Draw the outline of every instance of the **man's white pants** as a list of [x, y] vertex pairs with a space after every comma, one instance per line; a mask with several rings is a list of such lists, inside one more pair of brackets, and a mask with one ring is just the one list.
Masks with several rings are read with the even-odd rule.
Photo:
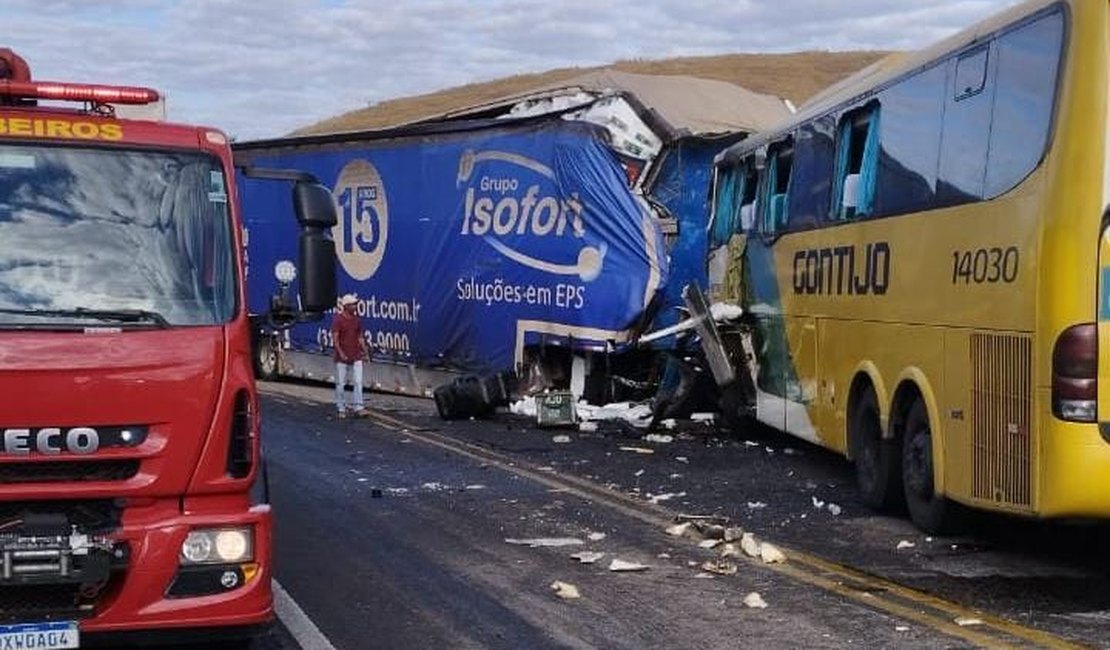
[[341, 412], [345, 411], [345, 388], [349, 367], [351, 371], [352, 394], [351, 407], [355, 410], [364, 409], [364, 404], [362, 388], [363, 376], [363, 360], [358, 360], [348, 364], [336, 361], [335, 384], [335, 390], [337, 410]]

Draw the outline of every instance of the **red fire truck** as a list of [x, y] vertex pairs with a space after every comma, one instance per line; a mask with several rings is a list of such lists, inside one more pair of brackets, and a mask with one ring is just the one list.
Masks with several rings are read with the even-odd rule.
[[[90, 640], [188, 640], [246, 636], [272, 619], [271, 508], [251, 490], [261, 473], [260, 426], [245, 298], [242, 231], [228, 139], [218, 130], [123, 117], [123, 106], [148, 105], [161, 100], [152, 89], [35, 81], [22, 57], [0, 48], [0, 648], [71, 648]], [[327, 234], [336, 217], [330, 194], [322, 185], [294, 178], [292, 196], [301, 228], [299, 261], [282, 263], [285, 286], [297, 276], [298, 313], [279, 301], [276, 323], [334, 306], [334, 247]]]

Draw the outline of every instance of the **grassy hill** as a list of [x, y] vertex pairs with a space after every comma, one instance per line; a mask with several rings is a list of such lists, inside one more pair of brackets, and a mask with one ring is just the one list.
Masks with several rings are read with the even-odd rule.
[[[630, 73], [691, 76], [730, 82], [757, 92], [776, 95], [800, 104], [820, 90], [885, 56], [887, 52], [865, 51], [843, 52], [810, 52], [783, 54], [737, 54], [703, 57], [689, 57], [660, 60], [641, 60], [621, 61], [607, 67]], [[600, 68], [580, 68], [574, 67], [509, 77], [487, 82], [470, 84], [421, 95], [390, 100], [333, 117], [298, 130], [293, 134], [304, 135], [382, 128], [397, 125], [560, 82]]]

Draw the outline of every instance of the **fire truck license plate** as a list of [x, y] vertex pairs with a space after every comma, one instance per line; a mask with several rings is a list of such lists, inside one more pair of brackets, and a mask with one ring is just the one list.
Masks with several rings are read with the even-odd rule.
[[76, 622], [51, 622], [49, 623], [6, 625], [0, 626], [0, 650], [49, 650], [79, 648], [79, 630]]

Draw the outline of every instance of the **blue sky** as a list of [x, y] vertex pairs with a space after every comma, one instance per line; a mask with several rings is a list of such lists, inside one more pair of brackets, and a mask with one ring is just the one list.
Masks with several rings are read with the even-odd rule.
[[170, 120], [216, 126], [240, 140], [276, 137], [319, 120], [385, 100], [512, 75], [560, 67], [601, 65], [623, 59], [650, 59], [743, 52], [784, 52], [801, 50], [908, 49], [924, 46], [1013, 4], [1012, 0], [656, 0], [237, 0], [4, 0], [2, 46], [12, 47], [28, 60], [37, 79], [155, 86], [166, 93]]

